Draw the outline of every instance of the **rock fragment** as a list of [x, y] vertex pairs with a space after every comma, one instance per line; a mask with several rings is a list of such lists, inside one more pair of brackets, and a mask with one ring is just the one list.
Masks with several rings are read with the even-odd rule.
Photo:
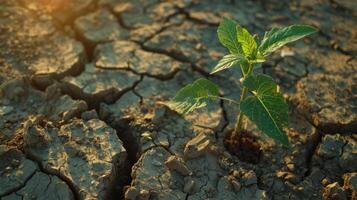
[[116, 42], [107, 43], [98, 45], [95, 50], [95, 62], [96, 66], [101, 68], [108, 69], [130, 69], [140, 74], [145, 74], [159, 78], [163, 78], [162, 79], [170, 77], [180, 69], [184, 69], [190, 66], [186, 63], [181, 63], [166, 55], [161, 54], [142, 50], [140, 46], [132, 42], [124, 41], [114, 41]]
[[75, 17], [85, 13], [89, 8], [93, 6], [93, 0], [66, 0], [44, 1], [40, 1], [22, 0], [23, 5], [27, 8], [34, 11], [41, 13], [45, 13], [51, 15], [57, 19], [64, 23], [69, 22], [69, 20], [73, 20]]
[[0, 45], [2, 49], [0, 52], [0, 62], [3, 67], [0, 71], [13, 78], [28, 77], [40, 88], [45, 88], [52, 83], [54, 79], [60, 79], [67, 75], [76, 75], [82, 70], [86, 58], [84, 49], [81, 43], [56, 30], [50, 16], [44, 14], [40, 17], [29, 11], [20, 7], [0, 7], [1, 18], [7, 20], [3, 20], [0, 24], [0, 28], [3, 32], [0, 36]]
[[127, 173], [125, 170], [127, 163], [127, 154], [121, 142], [118, 138], [115, 131], [103, 122], [97, 119], [93, 119], [88, 121], [84, 121], [77, 119], [58, 127], [53, 123], [40, 118], [33, 118], [26, 122], [24, 130], [24, 147], [26, 154], [38, 162], [45, 171], [59, 176], [68, 181], [74, 188], [80, 199], [106, 199], [111, 195], [111, 191], [118, 183], [118, 177], [123, 176]]
[[332, 199], [347, 200], [346, 194], [345, 193], [342, 187], [336, 182], [331, 184], [330, 184], [325, 187], [323, 193], [323, 198], [326, 199]]
[[351, 138], [347, 138], [348, 141], [343, 148], [343, 152], [340, 158], [340, 160], [339, 164], [341, 167], [343, 169], [350, 172], [353, 172], [357, 170], [357, 142]]
[[99, 104], [99, 102], [112, 102], [116, 100], [124, 93], [132, 87], [141, 78], [129, 71], [121, 70], [100, 69], [95, 67], [94, 64], [87, 64], [84, 72], [80, 75], [76, 77], [67, 77], [63, 80], [64, 84], [64, 90], [72, 96], [77, 98], [84, 99], [91, 104]]
[[137, 200], [135, 199], [139, 196], [140, 192], [141, 191], [139, 191], [134, 187], [129, 187], [125, 192], [125, 199], [128, 200]]
[[210, 72], [216, 63], [219, 58], [223, 56], [224, 49], [220, 45], [216, 35], [216, 29], [212, 27], [202, 24], [195, 24], [188, 21], [184, 21], [184, 22], [169, 29], [167, 29], [155, 35], [143, 44], [145, 49], [149, 49], [153, 51], [164, 52], [167, 54], [173, 55], [181, 60], [193, 63], [197, 66], [204, 71]]
[[81, 100], [73, 100], [70, 96], [66, 95], [60, 95], [51, 98], [47, 100], [45, 104], [40, 108], [39, 113], [48, 116], [51, 120], [58, 121], [62, 120], [67, 121], [75, 117], [80, 117], [82, 113], [86, 111], [88, 107], [85, 101]]
[[165, 161], [165, 165], [171, 170], [175, 170], [181, 174], [181, 175], [186, 176], [191, 175], [192, 173], [187, 167], [185, 164], [185, 163], [182, 158], [178, 157], [179, 156], [172, 155]]
[[248, 187], [241, 187], [241, 183], [235, 178], [232, 176], [223, 176], [223, 177], [219, 179], [217, 187], [217, 194], [215, 198], [220, 199], [267, 199], [267, 197], [265, 191], [261, 190], [258, 189], [256, 184]]
[[183, 178], [177, 173], [171, 173], [168, 169], [164, 164], [170, 155], [166, 150], [161, 147], [152, 148], [143, 153], [137, 163], [133, 166], [132, 171], [132, 176], [133, 180], [130, 187], [136, 187], [140, 192], [139, 199], [148, 199], [150, 196], [150, 199], [180, 199], [185, 198], [186, 194], [179, 189], [183, 187]]
[[99, 10], [81, 17], [77, 18], [75, 22], [75, 29], [89, 44], [93, 45], [98, 43], [111, 41], [115, 40], [126, 39], [128, 36], [128, 32], [120, 26], [115, 16], [106, 9], [99, 9]]
[[24, 155], [20, 151], [15, 148], [12, 148], [4, 145], [0, 145], [0, 197], [15, 191], [25, 185], [27, 180], [31, 178], [36, 171], [37, 167], [35, 163], [30, 160], [26, 159]]
[[343, 175], [344, 181], [344, 185], [343, 187], [346, 192], [347, 190], [351, 199], [356, 199], [357, 197], [357, 173], [355, 172], [351, 173], [348, 173]]
[[[238, 178], [232, 177], [228, 180], [228, 173], [222, 168], [221, 163], [224, 156], [217, 147], [215, 138], [212, 132], [208, 131], [196, 132], [192, 130], [189, 123], [174, 113], [168, 110], [163, 116], [160, 124], [155, 125], [155, 131], [148, 132], [139, 132], [149, 138], [157, 138], [164, 134], [168, 139], [169, 145], [164, 147], [160, 145], [153, 139], [155, 144], [147, 148], [143, 145], [143, 153], [140, 157], [139, 161], [134, 165], [132, 173], [132, 182], [131, 186], [135, 186], [138, 190], [144, 189], [150, 191], [150, 199], [181, 199], [188, 195], [189, 199], [253, 199], [266, 198], [266, 194], [263, 190], [259, 190], [257, 184], [257, 178], [249, 182], [247, 186]], [[149, 127], [152, 122], [148, 121], [141, 121], [141, 127]], [[221, 184], [221, 177], [227, 177], [227, 183]], [[137, 116], [141, 119], [143, 117]]]
[[318, 155], [323, 157], [327, 159], [330, 159], [338, 156], [342, 154], [343, 149], [341, 148], [344, 146], [345, 142], [342, 137], [338, 134], [336, 135], [326, 135], [322, 140], [322, 142], [317, 152]]
[[15, 132], [22, 126], [21, 123], [31, 115], [40, 114], [44, 115], [54, 121], [66, 121], [72, 118], [80, 116], [87, 108], [86, 102], [79, 100], [74, 100], [67, 95], [61, 95], [59, 85], [54, 84], [47, 88], [45, 93], [42, 92], [31, 87], [29, 83], [25, 80], [21, 80], [13, 79], [14, 80], [7, 81], [0, 85], [0, 108], [0, 115], [2, 120], [0, 120], [0, 128], [3, 134], [0, 134], [0, 141], [7, 141], [13, 138]]
[[169, 16], [174, 14], [177, 11], [175, 7], [176, 2], [168, 2], [155, 0], [150, 2], [143, 0], [123, 0], [125, 1], [116, 2], [113, 6], [113, 10], [122, 17], [123, 21], [127, 27], [134, 29], [138, 29], [142, 28], [147, 25], [150, 25], [156, 22], [164, 22]]
[[121, 96], [115, 103], [111, 104], [101, 103], [100, 106], [99, 116], [103, 119], [115, 126], [119, 125], [122, 118], [124, 118], [130, 114], [130, 112], [131, 108], [135, 108], [139, 105], [141, 100], [140, 97], [131, 91], [129, 91]]
[[196, 158], [208, 153], [213, 153], [213, 154], [217, 153], [217, 148], [212, 142], [209, 135], [206, 134], [208, 133], [201, 133], [195, 137], [186, 144], [184, 151], [184, 155], [186, 159], [191, 159]]
[[313, 158], [313, 162], [319, 165], [331, 173], [331, 174], [336, 173], [342, 173], [353, 172], [357, 170], [357, 145], [354, 139], [349, 136], [343, 136], [339, 134], [333, 135], [327, 135], [323, 137], [322, 141], [317, 150], [317, 154]]
[[44, 199], [42, 200], [49, 199], [59, 200], [74, 199], [74, 195], [66, 183], [57, 177], [52, 175], [45, 174], [39, 171], [39, 169], [36, 163], [26, 158], [20, 151], [13, 147], [9, 147], [4, 145], [0, 145], [0, 198], [5, 200], [16, 199]]
[[144, 189], [140, 191], [139, 195], [139, 199], [142, 200], [149, 200], [150, 198], [150, 192], [147, 190]]
[[307, 77], [300, 80], [297, 85], [297, 94], [295, 98], [299, 109], [301, 109], [305, 116], [314, 124], [319, 127], [325, 132], [329, 133], [344, 132], [352, 133], [357, 127], [356, 97], [352, 95], [357, 88], [356, 81], [354, 81], [357, 77], [355, 74], [347, 77], [337, 74], [330, 75], [326, 74], [319, 73], [315, 74], [309, 74]]
[[49, 199], [58, 200], [73, 200], [75, 199], [74, 195], [68, 186], [62, 180], [55, 176], [49, 175], [41, 172], [37, 172], [27, 181], [25, 186], [19, 190], [9, 195], [1, 198], [5, 200], [22, 199], [34, 199], [45, 200]]
[[81, 116], [82, 119], [86, 121], [88, 121], [92, 119], [99, 119], [97, 112], [95, 110], [91, 110], [89, 111], [83, 112]]
[[254, 172], [252, 171], [248, 171], [250, 172], [245, 173], [243, 177], [242, 178], [245, 185], [247, 186], [255, 184], [257, 184], [257, 178]]

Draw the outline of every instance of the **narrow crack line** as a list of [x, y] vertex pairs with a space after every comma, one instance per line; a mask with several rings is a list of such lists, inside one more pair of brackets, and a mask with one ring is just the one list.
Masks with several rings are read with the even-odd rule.
[[[151, 74], [148, 72], [139, 72], [131, 67], [130, 68], [130, 63], [127, 63], [127, 65], [125, 68], [109, 67], [105, 67], [96, 65], [95, 67], [100, 69], [107, 70], [121, 70], [131, 72], [137, 75], [143, 76], [142, 75], [154, 78], [158, 80], [165, 81], [170, 80], [181, 70], [180, 68], [176, 68], [173, 70], [165, 74], [156, 74], [158, 75]], [[183, 62], [176, 60], [175, 61], [185, 64]], [[154, 53], [156, 52], [146, 51], [150, 53]], [[167, 56], [171, 58], [173, 57]], [[135, 43], [137, 43], [136, 41]], [[161, 53], [160, 55], [162, 55]]]
[[291, 105], [292, 109], [292, 111], [291, 112], [301, 117], [308, 123], [317, 130], [319, 130], [319, 127], [315, 125], [312, 121], [312, 120], [309, 119], [308, 116], [305, 115], [301, 110], [297, 108], [298, 106], [297, 102], [292, 99], [288, 98], [286, 100], [289, 105]]
[[340, 4], [338, 1], [334, 0], [328, 0], [329, 4], [331, 4], [331, 7], [337, 10], [338, 11], [344, 13], [342, 14], [346, 14], [348, 13], [349, 15], [353, 13], [353, 9], [350, 8]]
[[24, 182], [24, 183], [19, 186], [12, 189], [0, 196], [0, 199], [4, 197], [13, 194], [11, 193], [15, 193], [20, 190], [24, 188], [28, 182], [38, 171], [37, 168]]
[[185, 200], [189, 200], [188, 199], [190, 195], [189, 193], [186, 193]]
[[80, 195], [76, 188], [76, 187], [68, 178], [63, 175], [60, 174], [60, 172], [51, 172], [43, 167], [42, 163], [34, 157], [29, 154], [30, 153], [25, 152], [25, 155], [27, 159], [31, 160], [37, 164], [41, 172], [46, 174], [49, 175], [55, 176], [61, 180], [66, 183], [66, 184], [69, 188], [73, 194], [75, 200], [79, 200], [80, 199]]
[[139, 102], [141, 106], [144, 104], [144, 97], [135, 90], [137, 89], [133, 89], [133, 91], [132, 91], [135, 95], [139, 97], [140, 101]]
[[144, 45], [146, 44], [142, 44], [136, 41], [133, 41], [136, 43], [141, 46], [142, 50], [149, 52], [165, 55], [179, 62], [184, 63], [190, 64], [191, 69], [196, 72], [206, 77], [211, 77], [215, 76], [213, 75], [199, 67], [191, 61], [190, 60], [190, 59], [183, 55], [178, 53], [167, 51], [162, 49], [154, 48], [147, 46]]
[[131, 72], [136, 75], [143, 75], [143, 74], [136, 71], [128, 66], [122, 68], [114, 67], [105, 67], [96, 65], [95, 68], [101, 69], [104, 70], [122, 71]]
[[228, 115], [228, 113], [224, 105], [225, 105], [225, 102], [222, 100], [220, 100], [220, 104], [219, 104], [221, 108], [222, 111], [223, 121], [222, 127], [217, 126], [218, 130], [215, 131], [215, 135], [216, 139], [218, 139], [218, 135], [219, 133], [223, 133], [225, 131], [229, 124]]
[[223, 76], [219, 75], [214, 75], [209, 73], [211, 72], [208, 72], [201, 68], [196, 65], [197, 64], [191, 63], [191, 67], [193, 71], [197, 72], [203, 76], [207, 78], [212, 77], [222, 77], [223, 79]]
[[[75, 32], [74, 36], [69, 34], [62, 28], [66, 23], [62, 22], [55, 18], [54, 17], [52, 22], [55, 27], [55, 31], [48, 36], [53, 36], [58, 32], [64, 35], [65, 36], [70, 38], [80, 43], [83, 47], [84, 52], [82, 53], [85, 55], [79, 54], [77, 55], [78, 61], [78, 63], [74, 64], [67, 70], [59, 74], [54, 73], [38, 74], [36, 75], [44, 75], [48, 77], [53, 81], [58, 81], [58, 82], [62, 81], [65, 77], [70, 76], [77, 76], [84, 72], [85, 68], [85, 66], [88, 62], [88, 59], [91, 57], [88, 52], [88, 48], [83, 38], [82, 40], [79, 35], [74, 28], [73, 22], [69, 25], [71, 29]], [[45, 91], [47, 87], [53, 84], [47, 85], [44, 86], [37, 83], [33, 81], [34, 75], [29, 75], [28, 78], [30, 79], [30, 83], [33, 88], [40, 91]]]
[[162, 147], [163, 148], [172, 155], [176, 155], [176, 154], [172, 152], [169, 148], [160, 144], [158, 144], [153, 140], [151, 140], [155, 146], [153, 147]]
[[[95, 109], [99, 114], [99, 107], [100, 103], [105, 103], [109, 105], [113, 104], [117, 101], [124, 95], [128, 92], [133, 90], [142, 80], [142, 75], [141, 77], [140, 75], [139, 80], [135, 81], [132, 85], [119, 91], [118, 89], [117, 94], [118, 95], [113, 96], [113, 99], [109, 101], [104, 99], [105, 98], [100, 95], [88, 95], [83, 92], [80, 88], [76, 88], [77, 91], [77, 89], [81, 92], [74, 92], [70, 89], [67, 88], [70, 87], [66, 84], [68, 83], [61, 82], [61, 84], [65, 84], [61, 86], [61, 91], [63, 95], [68, 95], [72, 98], [78, 100], [82, 100], [86, 102], [90, 110], [91, 109]], [[117, 90], [117, 88], [111, 88], [110, 91]]]
[[45, 191], [47, 192], [49, 188], [49, 186], [50, 186], [52, 182], [52, 178], [49, 176], [48, 175], [49, 181], [49, 182], [46, 187]]
[[144, 77], [142, 74], [140, 77], [140, 81], [133, 87], [132, 92], [137, 96], [140, 98], [140, 105], [143, 105], [144, 101], [144, 97], [138, 92], [137, 93], [137, 89], [136, 91], [138, 85], [143, 81]]
[[142, 49], [143, 50], [150, 52], [151, 52], [168, 56], [180, 62], [187, 63], [191, 63], [189, 59], [185, 56], [177, 53], [172, 52], [157, 48], [153, 48], [148, 46], [145, 46], [145, 44], [142, 44], [138, 42], [136, 42]]
[[212, 26], [216, 27], [220, 24], [218, 23], [210, 22], [200, 19], [196, 18], [191, 16], [189, 11], [185, 10], [185, 8], [179, 8], [178, 6], [177, 10], [178, 8], [179, 13], [184, 15], [186, 20], [190, 21], [197, 24]]
[[318, 147], [322, 140], [323, 135], [324, 135], [321, 131], [317, 130], [315, 135], [311, 138], [312, 145], [309, 147], [307, 147], [307, 152], [305, 156], [305, 163], [307, 170], [303, 176], [302, 181], [311, 174], [312, 163], [312, 159], [314, 155], [318, 148]]
[[186, 19], [193, 22], [197, 24], [205, 25], [209, 26], [216, 27], [220, 24], [219, 23], [204, 21], [204, 20], [192, 17], [189, 13], [186, 17]]
[[130, 41], [139, 42], [137, 43], [143, 44], [147, 42], [156, 36], [163, 32], [172, 27], [181, 25], [183, 22], [183, 21], [179, 23], [172, 23], [172, 24], [168, 22], [164, 22], [169, 24], [164, 24], [161, 28], [154, 33], [148, 36], [141, 41], [132, 40]]
[[[71, 16], [65, 21], [61, 21], [56, 18], [53, 19], [56, 19], [59, 23], [60, 21], [60, 26], [63, 31], [65, 27], [67, 26], [65, 25], [70, 25], [71, 27], [73, 26], [77, 18], [82, 17], [80, 16], [85, 16], [94, 12], [99, 9], [100, 9], [100, 7], [97, 0], [95, 0], [85, 8], [79, 12], [77, 12]], [[73, 11], [72, 13], [74, 13]]]
[[[202, 69], [196, 65], [186, 57], [186, 56], [160, 49], [154, 48], [149, 47], [144, 45], [144, 44], [137, 41], [132, 41], [134, 42], [140, 46], [142, 50], [147, 52], [159, 54], [167, 56], [178, 62], [185, 64], [189, 64], [191, 69], [195, 72], [197, 72], [202, 75], [206, 77], [211, 77], [215, 76], [206, 71]], [[135, 72], [138, 74], [149, 76], [156, 79], [164, 81], [172, 79], [176, 74], [180, 69], [178, 69], [178, 71], [174, 70], [174, 71], [164, 76], [152, 75], [148, 73], [141, 73]]]
[[[132, 88], [131, 89], [132, 92], [140, 98], [140, 102], [143, 101], [143, 97], [136, 91], [137, 86], [143, 81], [144, 77], [144, 75], [140, 75], [140, 79], [136, 82], [134, 84]], [[118, 101], [120, 99], [119, 97]]]
[[156, 144], [152, 139], [151, 142], [155, 145], [150, 147], [149, 147], [140, 152], [140, 156], [151, 150], [155, 149], [156, 148], [162, 148], [170, 154], [173, 155], [177, 155], [174, 153], [168, 148], [160, 144]]
[[142, 73], [142, 75], [145, 75], [149, 77], [154, 78], [159, 80], [164, 81], [172, 80], [179, 71], [182, 71], [178, 68], [177, 68], [172, 71], [164, 75], [165, 74], [159, 75], [153, 75], [146, 73]]
[[[300, 79], [303, 77], [301, 76], [300, 76], [292, 72], [285, 69], [281, 69], [281, 71], [285, 74], [287, 74], [294, 77], [295, 81], [296, 79]], [[303, 76], [306, 74], [305, 72]]]
[[[114, 97], [113, 100], [105, 102], [109, 105], [112, 104], [113, 104], [117, 101], [124, 95], [129, 92], [133, 90], [133, 88], [134, 88], [141, 82], [140, 78], [139, 80], [135, 81], [132, 86], [131, 86], [120, 91], [117, 96]], [[102, 101], [98, 101], [100, 102], [96, 102], [97, 104], [102, 103]]]
[[339, 156], [340, 158], [342, 156], [345, 150], [346, 145], [347, 147], [348, 141], [345, 141], [342, 147], [342, 150]]
[[[181, 14], [181, 13], [178, 7], [175, 7], [176, 11], [173, 13], [169, 15], [162, 21], [167, 22], [168, 22], [173, 18]], [[183, 20], [178, 24], [176, 25], [180, 25], [185, 21]]]
[[117, 13], [119, 14], [114, 13], [113, 9], [108, 9], [112, 15], [113, 14], [115, 16], [118, 23], [121, 27], [129, 31], [130, 31], [137, 29], [126, 24], [122, 16], [122, 13]]
[[159, 30], [155, 31], [156, 32], [152, 34], [147, 37], [142, 41], [137, 41], [133, 40], [131, 41], [137, 42], [141, 44], [143, 44], [150, 40], [161, 33], [172, 27], [179, 26], [184, 23], [184, 20], [180, 21], [176, 23], [170, 23], [170, 20], [175, 17], [181, 14], [179, 11], [177, 11], [173, 13], [172, 14], [167, 16], [162, 22], [160, 21], [156, 21], [155, 23], [164, 23], [160, 28]]
[[303, 175], [302, 173], [302, 178], [300, 182], [299, 183], [303, 182], [305, 178], [309, 176], [311, 173], [312, 163], [312, 159], [317, 150], [318, 147], [321, 142], [324, 135], [325, 135], [323, 131], [309, 120], [306, 115], [305, 115], [298, 110], [295, 105], [294, 102], [289, 101], [293, 106], [293, 108], [291, 112], [299, 117], [303, 117], [301, 118], [310, 125], [315, 128], [315, 134], [311, 136], [310, 142], [311, 140], [311, 145], [309, 146], [307, 146], [307, 150], [305, 156], [304, 155], [305, 162], [305, 166], [307, 169], [307, 170]]
[[121, 179], [120, 185], [120, 189], [119, 189], [115, 191], [120, 191], [122, 192], [118, 195], [122, 198], [124, 197], [124, 187], [131, 184], [132, 180], [131, 174], [133, 169], [133, 165], [138, 161], [137, 155], [139, 150], [139, 146], [133, 133], [130, 127], [130, 122], [132, 121], [127, 121], [124, 123], [120, 125], [116, 125], [108, 119], [106, 119], [100, 118], [100, 120], [104, 121], [106, 124], [116, 130], [117, 137], [119, 138], [123, 145], [126, 151], [128, 156], [127, 158], [127, 162], [125, 167], [128, 175], [125, 179]]
[[142, 50], [153, 53], [162, 54], [160, 55], [165, 55], [179, 62], [184, 63], [190, 64], [191, 69], [196, 72], [206, 77], [212, 77], [215, 75], [213, 75], [199, 67], [192, 61], [188, 58], [185, 56], [181, 54], [176, 52], [172, 52], [165, 50], [157, 48], [154, 48], [147, 46], [143, 43], [141, 43], [137, 41], [132, 41], [134, 42], [140, 46]]
[[181, 71], [179, 68], [175, 68], [173, 71], [169, 72], [166, 74], [160, 74], [154, 75], [147, 72], [142, 73], [138, 72], [133, 69], [129, 67], [128, 69], [132, 72], [137, 75], [143, 76], [147, 76], [161, 81], [165, 81], [173, 79], [178, 72]]
[[317, 125], [317, 128], [322, 131], [326, 134], [335, 134], [339, 133], [344, 136], [353, 135], [355, 134], [355, 130], [357, 130], [357, 121], [354, 121], [347, 124], [335, 123], [331, 123], [320, 125], [322, 124]]
[[[325, 134], [329, 134], [333, 135], [339, 133], [342, 135], [346, 136], [355, 134], [355, 130], [357, 129], [357, 122], [351, 122], [347, 124], [335, 123], [319, 124], [315, 124], [310, 112], [308, 112], [310, 116], [307, 116], [307, 112], [301, 111], [307, 108], [305, 108], [299, 109], [298, 106], [299, 102], [297, 102], [292, 99], [287, 99], [288, 103], [294, 107], [294, 112], [303, 118], [312, 126], [318, 131], [319, 131], [325, 135]], [[317, 110], [313, 113], [318, 113], [322, 110], [329, 107], [330, 106], [322, 106]]]
[[352, 63], [350, 62], [357, 58], [357, 55], [353, 55], [355, 56], [351, 56], [351, 57], [347, 59], [346, 64], [351, 65], [351, 67], [353, 67]]
[[[338, 48], [333, 47], [333, 45], [332, 43], [329, 47], [333, 50], [335, 50], [343, 54], [351, 57], [354, 57], [357, 56], [352, 53], [343, 49], [339, 46], [336, 47]], [[322, 30], [320, 30], [319, 33], [320, 34], [328, 40], [330, 41], [335, 39], [333, 38], [327, 34]]]
[[73, 30], [74, 34], [74, 39], [82, 44], [85, 53], [86, 61], [84, 64], [90, 63], [94, 61], [94, 52], [96, 45], [97, 44], [92, 44], [86, 40], [76, 28], [72, 24], [71, 29]]

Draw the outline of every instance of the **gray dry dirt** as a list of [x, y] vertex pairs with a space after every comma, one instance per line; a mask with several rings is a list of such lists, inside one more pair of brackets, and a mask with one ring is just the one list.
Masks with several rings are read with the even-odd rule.
[[[265, 199], [357, 199], [357, 2], [353, 0], [303, 0], [295, 1], [267, 0], [101, 0], [0, 0], [0, 200], [32, 199], [52, 200], [113, 199], [142, 200]], [[257, 71], [266, 73], [277, 79], [290, 106], [291, 124], [287, 130], [292, 147], [284, 147], [263, 135], [250, 123], [247, 128], [257, 136], [263, 153], [255, 164], [244, 162], [231, 155], [223, 146], [224, 133], [233, 127], [238, 107], [224, 102], [218, 102], [205, 109], [183, 117], [163, 106], [183, 86], [200, 77], [207, 77], [220, 85], [223, 96], [239, 99], [239, 71], [235, 68], [213, 76], [208, 74], [220, 57], [226, 53], [217, 40], [216, 29], [223, 16], [233, 18], [252, 32], [261, 35], [272, 27], [300, 23], [312, 25], [320, 29], [317, 34], [282, 49]]]

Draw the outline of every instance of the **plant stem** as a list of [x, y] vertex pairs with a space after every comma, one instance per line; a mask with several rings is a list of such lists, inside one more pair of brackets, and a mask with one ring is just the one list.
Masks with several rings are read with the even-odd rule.
[[[240, 132], [242, 128], [242, 124], [244, 116], [242, 112], [239, 112], [237, 119], [236, 125], [235, 128], [233, 135], [236, 135], [240, 133], [238, 132]], [[245, 87], [243, 87], [243, 90], [241, 94], [240, 101], [240, 102], [245, 99], [246, 95], [247, 95], [248, 89]]]
[[[244, 115], [240, 110], [239, 112], [236, 123], [234, 131], [232, 135], [232, 139], [233, 138], [241, 132], [242, 128], [242, 124], [244, 120]], [[241, 92], [240, 102], [244, 100], [246, 97], [248, 92], [248, 88], [244, 87], [243, 86], [242, 94]], [[247, 73], [244, 77], [244, 79], [248, 76], [252, 74], [253, 69], [253, 65], [251, 64], [249, 64], [249, 68]]]

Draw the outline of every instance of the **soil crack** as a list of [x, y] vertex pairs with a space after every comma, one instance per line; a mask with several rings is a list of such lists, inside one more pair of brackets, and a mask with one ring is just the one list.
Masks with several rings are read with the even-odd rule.
[[28, 181], [35, 175], [38, 170], [34, 170], [34, 171], [24, 182], [24, 183], [19, 186], [0, 196], [0, 199], [13, 193], [15, 193], [25, 187]]
[[60, 174], [56, 173], [53, 173], [47, 170], [42, 166], [41, 162], [37, 160], [37, 159], [26, 153], [25, 154], [27, 159], [28, 159], [36, 163], [38, 166], [41, 172], [48, 175], [52, 175], [55, 176], [67, 184], [67, 185], [73, 194], [75, 199], [75, 200], [79, 200], [81, 198], [79, 198], [80, 196], [78, 190], [77, 190], [75, 185], [73, 185], [73, 183], [65, 177]]

